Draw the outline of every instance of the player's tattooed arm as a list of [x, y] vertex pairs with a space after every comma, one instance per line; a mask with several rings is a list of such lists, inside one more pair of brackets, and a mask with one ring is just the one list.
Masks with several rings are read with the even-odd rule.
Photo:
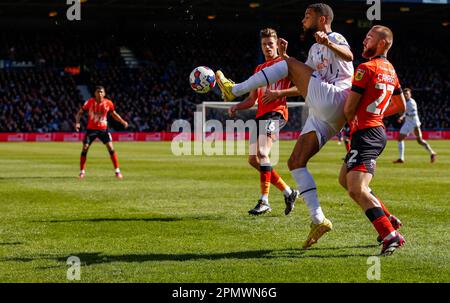
[[239, 103], [230, 107], [228, 110], [229, 116], [231, 117], [235, 117], [238, 110], [243, 110], [248, 109], [254, 106], [257, 100], [257, 92], [256, 90], [252, 90], [249, 95], [246, 99]]
[[324, 32], [319, 31], [315, 33], [315, 38], [317, 43], [327, 46], [330, 49], [338, 56], [344, 60], [349, 62], [353, 61], [353, 54], [348, 45], [340, 45], [336, 44], [329, 40], [328, 35]]
[[361, 96], [362, 95], [358, 93], [351, 90], [346, 100], [344, 107], [344, 113], [346, 120], [350, 122], [351, 121], [353, 120], [356, 114], [356, 111], [360, 102]]
[[112, 111], [111, 116], [117, 121], [121, 123], [124, 127], [125, 128], [129, 127], [128, 126], [128, 123], [120, 117], [120, 116], [116, 111]]
[[79, 131], [81, 127], [80, 122], [81, 116], [82, 116], [84, 111], [83, 111], [82, 107], [77, 113], [75, 119], [76, 120], [75, 124], [75, 128], [76, 132], [80, 132]]
[[265, 93], [262, 98], [262, 100], [263, 104], [267, 104], [275, 100], [277, 100], [284, 97], [292, 97], [299, 96], [301, 95], [296, 86], [294, 86], [287, 89], [281, 90], [273, 90], [267, 89]]
[[387, 108], [384, 114], [385, 117], [393, 115], [398, 113], [402, 114], [405, 112], [406, 106], [406, 101], [404, 96], [402, 92], [401, 94], [392, 96], [390, 103]]

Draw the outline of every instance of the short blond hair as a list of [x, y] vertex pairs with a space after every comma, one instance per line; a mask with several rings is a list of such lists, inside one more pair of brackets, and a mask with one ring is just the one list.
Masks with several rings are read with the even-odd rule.
[[275, 37], [273, 38], [278, 39], [276, 30], [271, 28], [265, 28], [260, 31], [260, 38], [266, 38]]
[[374, 25], [372, 29], [376, 31], [380, 38], [386, 41], [387, 44], [386, 49], [388, 50], [392, 47], [393, 43], [393, 33], [391, 29], [385, 26], [379, 25]]

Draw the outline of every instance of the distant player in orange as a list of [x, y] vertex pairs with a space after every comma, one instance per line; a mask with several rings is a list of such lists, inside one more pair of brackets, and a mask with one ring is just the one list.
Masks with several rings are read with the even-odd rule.
[[[252, 108], [258, 101], [258, 106], [256, 117], [257, 129], [251, 130], [252, 135], [250, 146], [249, 164], [260, 172], [260, 178], [261, 196], [254, 208], [248, 212], [252, 215], [259, 215], [268, 212], [272, 210], [269, 203], [269, 191], [271, 183], [283, 192], [286, 206], [284, 214], [288, 215], [294, 206], [295, 199], [299, 196], [299, 192], [290, 188], [273, 168], [270, 161], [269, 155], [274, 139], [272, 135], [287, 124], [288, 116], [288, 111], [285, 97], [280, 98], [272, 103], [264, 104], [262, 100], [266, 89], [278, 90], [290, 88], [291, 83], [288, 78], [284, 78], [269, 86], [250, 91], [249, 96], [243, 101], [229, 108], [229, 113], [230, 117], [234, 117], [237, 111]], [[261, 46], [266, 62], [257, 66], [255, 73], [284, 59], [279, 56], [277, 42], [278, 38], [275, 29], [267, 28], [260, 31]], [[259, 121], [264, 121], [264, 128], [261, 130]], [[261, 135], [263, 139], [259, 139]]]
[[401, 222], [389, 213], [379, 198], [372, 194], [369, 185], [373, 177], [376, 166], [376, 160], [385, 148], [386, 144], [386, 133], [382, 118], [405, 111], [405, 101], [395, 69], [387, 59], [387, 54], [393, 43], [393, 32], [385, 26], [376, 25], [368, 32], [363, 43], [364, 47], [362, 56], [370, 61], [359, 65], [355, 73], [351, 91], [347, 98], [344, 108], [344, 114], [351, 127], [351, 148], [346, 157], [345, 162], [341, 169], [339, 180], [340, 184], [347, 190], [351, 198], [358, 203], [374, 226], [383, 245], [381, 255], [387, 255], [392, 254], [396, 248], [401, 247], [405, 241], [402, 235], [396, 230], [401, 226]]
[[98, 138], [105, 144], [108, 150], [115, 169], [115, 175], [118, 179], [122, 179], [123, 177], [120, 171], [118, 159], [117, 155], [113, 147], [111, 134], [108, 130], [107, 117], [108, 113], [111, 112], [111, 116], [126, 128], [128, 127], [128, 123], [124, 120], [116, 113], [114, 105], [111, 100], [105, 98], [105, 89], [101, 86], [96, 86], [95, 93], [95, 98], [88, 99], [76, 115], [76, 126], [75, 126], [77, 133], [80, 129], [80, 119], [84, 112], [84, 111], [88, 111], [88, 120], [87, 131], [83, 141], [83, 146], [80, 159], [80, 169], [79, 178], [82, 179], [85, 177], [85, 169], [87, 157], [87, 153], [92, 143]]

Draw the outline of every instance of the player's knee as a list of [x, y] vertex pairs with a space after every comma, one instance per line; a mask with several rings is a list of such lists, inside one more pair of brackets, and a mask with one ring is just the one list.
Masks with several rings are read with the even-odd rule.
[[110, 149], [109, 152], [110, 155], [114, 155], [115, 151], [114, 149]]
[[260, 160], [260, 161], [265, 162], [269, 160], [269, 154], [266, 150], [262, 149], [261, 148], [258, 152], [258, 156]]
[[349, 189], [348, 188], [348, 193], [350, 197], [354, 200], [358, 201], [359, 199], [359, 195], [357, 190]]
[[248, 159], [249, 166], [250, 165], [253, 167], [257, 168], [259, 165], [257, 158], [257, 156], [256, 156], [252, 155], [254, 156], [249, 156]]
[[361, 187], [359, 186], [349, 186], [348, 189], [348, 193], [351, 198], [357, 201], [359, 201], [360, 200], [362, 195], [363, 195], [363, 191]]
[[343, 176], [340, 175], [338, 179], [338, 180], [340, 184], [343, 188], [347, 189], [346, 177], [345, 175]]
[[297, 155], [291, 155], [291, 157], [289, 159], [287, 164], [289, 169], [291, 171], [295, 169], [306, 167], [307, 162], [301, 157]]

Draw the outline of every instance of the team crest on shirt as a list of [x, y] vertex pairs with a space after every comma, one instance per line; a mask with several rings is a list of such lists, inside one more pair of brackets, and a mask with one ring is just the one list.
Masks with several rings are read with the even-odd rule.
[[338, 42], [343, 43], [347, 43], [346, 39], [341, 35], [336, 35], [335, 38]]
[[358, 68], [355, 76], [355, 80], [358, 81], [362, 80], [363, 76], [364, 76], [365, 70]]

